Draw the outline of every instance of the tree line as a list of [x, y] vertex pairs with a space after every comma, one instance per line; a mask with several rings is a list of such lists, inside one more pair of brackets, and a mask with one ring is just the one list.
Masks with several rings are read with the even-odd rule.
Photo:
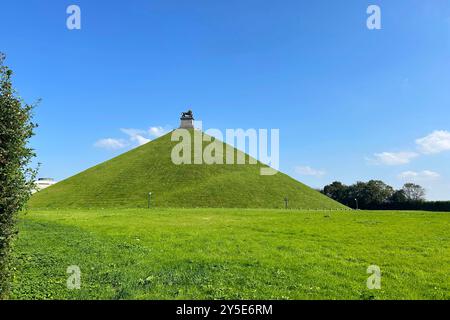
[[397, 190], [380, 180], [371, 180], [367, 182], [357, 182], [352, 185], [346, 185], [338, 181], [336, 181], [326, 186], [320, 191], [327, 196], [353, 209], [378, 210], [415, 210], [438, 211], [450, 211], [450, 201], [426, 201], [425, 197], [426, 193], [425, 189], [420, 185], [412, 183], [406, 183], [402, 188]]

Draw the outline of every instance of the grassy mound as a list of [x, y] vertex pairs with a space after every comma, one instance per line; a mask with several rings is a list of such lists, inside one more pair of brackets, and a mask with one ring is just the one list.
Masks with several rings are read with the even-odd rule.
[[[152, 207], [211, 207], [242, 208], [284, 208], [286, 196], [289, 200], [289, 207], [301, 209], [337, 209], [345, 207], [303, 184], [280, 172], [270, 176], [260, 175], [260, 168], [265, 167], [262, 163], [249, 164], [249, 158], [246, 154], [246, 164], [212, 164], [175, 165], [171, 159], [172, 148], [179, 142], [172, 142], [170, 133], [168, 134], [69, 178], [35, 194], [30, 201], [30, 206], [36, 208], [79, 208], [124, 207], [133, 208], [146, 207], [148, 202], [148, 193], [152, 192]], [[220, 141], [214, 140], [221, 146], [229, 146]], [[236, 157], [241, 152], [233, 149]]]

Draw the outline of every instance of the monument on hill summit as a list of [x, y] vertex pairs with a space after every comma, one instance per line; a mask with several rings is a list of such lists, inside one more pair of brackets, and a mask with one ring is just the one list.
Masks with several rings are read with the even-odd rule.
[[181, 129], [193, 129], [194, 127], [194, 125], [193, 120], [194, 122], [193, 114], [192, 110], [188, 110], [187, 112], [183, 112], [182, 111], [180, 121], [181, 119], [180, 128]]

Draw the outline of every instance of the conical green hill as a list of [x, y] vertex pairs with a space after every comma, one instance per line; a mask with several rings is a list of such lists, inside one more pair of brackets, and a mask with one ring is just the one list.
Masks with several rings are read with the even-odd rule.
[[[148, 143], [86, 170], [33, 195], [29, 203], [33, 208], [69, 208], [148, 207], [148, 193], [151, 192], [151, 205], [155, 207], [214, 207], [237, 208], [284, 208], [286, 196], [289, 200], [289, 208], [308, 209], [337, 209], [345, 207], [288, 176], [280, 172], [274, 175], [260, 175], [260, 167], [267, 167], [261, 163], [253, 164], [185, 164], [177, 165], [172, 162], [171, 156], [173, 147], [180, 142], [171, 142], [171, 132]], [[214, 141], [221, 146], [229, 146], [220, 141]], [[190, 130], [191, 137], [194, 131]], [[237, 153], [241, 152], [233, 149]]]

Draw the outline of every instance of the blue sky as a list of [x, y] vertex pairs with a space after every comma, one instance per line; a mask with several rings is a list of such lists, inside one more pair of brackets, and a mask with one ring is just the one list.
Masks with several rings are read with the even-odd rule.
[[[320, 187], [335, 180], [352, 183], [358, 180], [381, 179], [397, 187], [410, 180], [426, 186], [429, 199], [450, 199], [450, 10], [450, 2], [446, 0], [422, 1], [417, 0], [275, 1], [169, 1], [4, 0], [2, 4], [2, 17], [0, 21], [0, 50], [8, 55], [7, 63], [15, 72], [14, 84], [28, 103], [43, 98], [35, 113], [40, 126], [32, 141], [42, 165], [40, 175], [62, 179], [116, 155], [139, 143], [139, 137], [151, 138], [178, 125], [180, 112], [191, 106], [204, 128], [280, 128], [280, 169], [312, 187]], [[382, 30], [367, 30], [366, 10], [369, 4], [380, 5], [382, 15]], [[68, 30], [66, 8], [72, 4], [80, 5], [82, 30]]]

